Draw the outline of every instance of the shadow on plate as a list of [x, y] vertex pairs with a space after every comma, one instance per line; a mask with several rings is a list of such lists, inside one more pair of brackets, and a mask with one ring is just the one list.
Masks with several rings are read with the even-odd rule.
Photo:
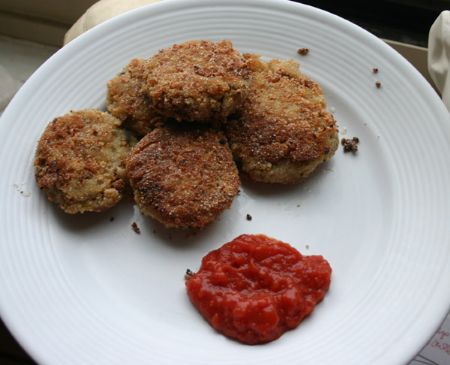
[[68, 214], [64, 212], [54, 204], [51, 204], [54, 217], [65, 229], [72, 231], [85, 231], [97, 226], [107, 223], [110, 223], [117, 219], [118, 215], [123, 215], [124, 211], [128, 211], [128, 215], [132, 216], [133, 212], [133, 205], [128, 197], [126, 197], [114, 207], [103, 212], [98, 213], [92, 212], [88, 212], [81, 214]]
[[180, 229], [168, 228], [159, 222], [149, 217], [144, 216], [140, 224], [142, 225], [141, 236], [145, 232], [152, 232], [150, 238], [156, 238], [156, 242], [161, 242], [169, 246], [178, 250], [188, 250], [192, 248], [193, 245], [202, 244], [211, 240], [212, 235], [216, 233], [220, 225], [220, 216], [218, 219], [202, 229], [188, 229], [182, 230]]

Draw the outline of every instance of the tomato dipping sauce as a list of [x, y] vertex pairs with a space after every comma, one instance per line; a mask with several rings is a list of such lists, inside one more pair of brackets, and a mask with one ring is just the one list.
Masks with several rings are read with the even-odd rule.
[[242, 235], [218, 249], [211, 252], [204, 257], [198, 273], [188, 273], [186, 280], [187, 293], [193, 304], [214, 329], [226, 336], [246, 344], [257, 344], [264, 343], [277, 339], [286, 331], [297, 327], [303, 319], [311, 313], [316, 305], [322, 300], [330, 285], [331, 268], [328, 262], [321, 256], [303, 256], [294, 248], [288, 244], [260, 234], [258, 235]]

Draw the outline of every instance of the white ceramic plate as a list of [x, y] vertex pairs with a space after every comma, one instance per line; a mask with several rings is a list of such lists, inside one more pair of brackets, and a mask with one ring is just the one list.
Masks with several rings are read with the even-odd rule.
[[[180, 1], [174, 0], [146, 7], [114, 19], [81, 36], [51, 58], [27, 82], [5, 112], [0, 124], [1, 207], [0, 282], [0, 311], [7, 325], [35, 359], [44, 364], [345, 364], [404, 364], [423, 346], [446, 314], [450, 301], [450, 206], [450, 122], [447, 112], [427, 82], [406, 61], [376, 37], [337, 17], [310, 7], [284, 1], [250, 0]], [[32, 164], [36, 142], [49, 120], [72, 109], [104, 107], [106, 84], [132, 57], [151, 55], [159, 49], [189, 39], [229, 39], [243, 52], [257, 52], [267, 57], [292, 58], [299, 60], [303, 71], [321, 83], [343, 134], [360, 137], [360, 150], [355, 156], [338, 151], [335, 158], [304, 184], [293, 187], [267, 187], [244, 185], [232, 208], [206, 230], [192, 237], [167, 231], [142, 215], [127, 201], [104, 215], [65, 216], [46, 201], [35, 185]], [[334, 267], [331, 289], [325, 299], [304, 323], [278, 340], [262, 346], [245, 346], [215, 333], [190, 304], [185, 293], [183, 278], [186, 267], [196, 271], [204, 254], [240, 234], [261, 232], [291, 243], [305, 254], [323, 254]], [[129, 226], [136, 220], [143, 233], [136, 235]], [[295, 53], [302, 46], [311, 50], [304, 58]], [[252, 222], [244, 219], [248, 212], [253, 216]], [[372, 67], [378, 67], [380, 73], [372, 74]], [[377, 80], [382, 82], [380, 90], [374, 86]]]

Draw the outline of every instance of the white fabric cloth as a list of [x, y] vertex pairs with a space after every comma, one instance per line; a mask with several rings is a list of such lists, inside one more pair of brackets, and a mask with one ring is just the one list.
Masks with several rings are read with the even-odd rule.
[[64, 44], [66, 44], [81, 34], [93, 27], [113, 17], [129, 10], [137, 8], [147, 4], [158, 2], [160, 0], [100, 0], [89, 8], [76, 22], [65, 35], [64, 40]]
[[428, 70], [431, 78], [442, 95], [442, 99], [448, 110], [450, 110], [450, 39], [450, 11], [445, 10], [441, 13], [435, 21], [430, 29], [428, 43]]
[[15, 94], [22, 84], [21, 82], [13, 78], [9, 72], [2, 66], [0, 64], [0, 78], [1, 82], [0, 93], [0, 115], [4, 109]]

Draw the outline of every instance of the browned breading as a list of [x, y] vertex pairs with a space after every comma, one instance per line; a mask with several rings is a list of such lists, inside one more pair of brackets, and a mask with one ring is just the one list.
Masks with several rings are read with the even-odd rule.
[[239, 52], [233, 49], [231, 41], [223, 41], [215, 43], [210, 41], [189, 41], [181, 44], [177, 44], [165, 49], [161, 50], [147, 61], [147, 82], [145, 87], [152, 104], [161, 114], [179, 121], [194, 121], [210, 123], [223, 120], [229, 115], [235, 112], [242, 104], [247, 92], [247, 81], [249, 71], [246, 61]]
[[95, 110], [84, 110], [69, 113], [53, 120], [46, 128], [38, 144], [34, 161], [36, 179], [39, 187], [45, 191], [49, 200], [55, 203], [67, 213], [100, 212], [115, 205], [121, 198], [126, 185], [125, 180], [125, 159], [129, 151], [129, 147], [124, 131], [119, 128], [120, 121], [111, 115]]
[[122, 121], [125, 125], [136, 133], [140, 138], [152, 130], [157, 125], [163, 121], [160, 116], [151, 105], [148, 95], [142, 91], [142, 87], [145, 81], [144, 70], [145, 61], [141, 59], [133, 59], [121, 73], [108, 82], [107, 107], [108, 111], [114, 116]]
[[275, 183], [295, 183], [301, 181], [313, 172], [318, 165], [332, 157], [338, 146], [338, 136], [336, 124], [332, 115], [327, 112], [323, 92], [318, 84], [299, 72], [296, 61], [286, 61], [274, 60], [267, 63], [260, 62], [259, 67], [255, 66], [247, 100], [243, 105], [241, 118], [226, 122], [226, 131], [234, 157], [239, 163], [243, 171], [256, 181]]
[[144, 137], [132, 150], [126, 164], [128, 178], [134, 191], [135, 201], [143, 213], [156, 219], [168, 227], [177, 228], [201, 228], [214, 221], [223, 210], [230, 207], [231, 203], [239, 188], [239, 181], [238, 172], [223, 133], [212, 129], [181, 125], [167, 125], [155, 129]]

